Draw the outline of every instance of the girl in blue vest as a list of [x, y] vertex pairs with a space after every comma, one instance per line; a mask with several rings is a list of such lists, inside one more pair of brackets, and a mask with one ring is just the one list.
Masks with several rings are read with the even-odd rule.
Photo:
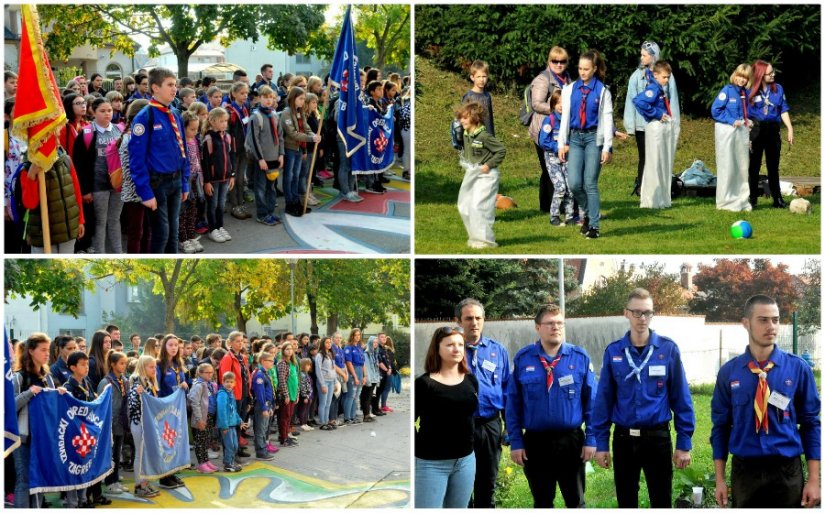
[[752, 66], [753, 78], [749, 94], [748, 111], [754, 124], [750, 132], [751, 152], [749, 167], [749, 179], [750, 203], [754, 209], [761, 192], [759, 188], [759, 173], [764, 151], [768, 177], [768, 182], [773, 202], [773, 208], [786, 208], [779, 186], [779, 164], [781, 145], [780, 124], [784, 123], [787, 129], [787, 140], [789, 145], [793, 146], [793, 127], [788, 113], [789, 109], [782, 86], [775, 82], [776, 71], [771, 64], [763, 60], [756, 60]]
[[232, 207], [231, 214], [238, 219], [248, 219], [253, 215], [244, 208], [244, 197], [246, 186], [247, 153], [244, 149], [245, 145], [246, 129], [250, 121], [250, 115], [247, 105], [247, 100], [249, 93], [249, 86], [243, 82], [235, 82], [230, 90], [229, 97], [230, 101], [225, 104], [224, 108], [230, 115], [227, 132], [232, 136], [236, 150], [234, 155], [233, 168], [235, 172], [235, 187], [229, 191], [229, 202]]
[[600, 209], [600, 196], [598, 188], [598, 182], [601, 166], [610, 161], [614, 128], [612, 117], [613, 109], [611, 94], [603, 82], [606, 71], [606, 66], [600, 53], [595, 50], [589, 50], [580, 56], [579, 65], [579, 79], [565, 86], [562, 91], [562, 113], [558, 144], [559, 157], [562, 162], [568, 162], [568, 179], [574, 198], [586, 213], [580, 232], [586, 237], [592, 239], [600, 237], [599, 213]]
[[[161, 347], [159, 362], [159, 378], [160, 384], [159, 393], [159, 397], [166, 397], [173, 394], [179, 387], [188, 393], [189, 386], [186, 380], [185, 368], [181, 348], [181, 342], [174, 334], [167, 334], [163, 339]], [[163, 488], [176, 488], [184, 485], [183, 481], [175, 474], [171, 474], [160, 479], [160, 486]]]
[[715, 99], [711, 107], [711, 114], [715, 122], [715, 143], [717, 170], [716, 208], [721, 210], [740, 211], [752, 211], [748, 181], [749, 153], [749, 133], [753, 123], [748, 112], [747, 87], [750, 82], [752, 74], [751, 65], [741, 63], [730, 76], [730, 83], [724, 86]]
[[[142, 405], [140, 395], [146, 393], [158, 397], [157, 366], [155, 358], [145, 353], [139, 358], [134, 372], [131, 376], [128, 397], [128, 413], [130, 430], [133, 436], [135, 447], [142, 447], [143, 437], [143, 424]], [[137, 478], [143, 470], [139, 465], [143, 458], [136, 457], [135, 464], [135, 485], [134, 494], [138, 497], [146, 498], [158, 496], [160, 492], [150, 485], [149, 480]]]
[[[579, 212], [574, 212], [573, 197], [567, 182], [568, 170], [567, 163], [561, 161], [558, 156], [558, 139], [562, 113], [561, 90], [556, 88], [551, 95], [549, 102], [553, 111], [543, 119], [539, 134], [539, 144], [544, 151], [547, 172], [553, 185], [553, 194], [550, 209], [550, 224], [554, 226], [564, 226], [570, 224], [575, 224], [575, 218]], [[560, 221], [561, 206], [567, 217], [564, 222]]]

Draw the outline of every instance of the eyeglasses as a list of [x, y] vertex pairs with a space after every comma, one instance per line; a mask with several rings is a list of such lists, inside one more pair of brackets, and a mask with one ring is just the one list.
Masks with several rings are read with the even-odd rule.
[[443, 337], [449, 336], [453, 334], [463, 334], [464, 332], [463, 328], [455, 326], [445, 326], [438, 329], [436, 333], [440, 336]]
[[643, 317], [647, 319], [651, 319], [654, 315], [654, 311], [646, 311], [626, 309], [627, 311], [631, 313], [634, 318], [639, 318]]
[[87, 102], [85, 101], [81, 101], [83, 102], [73, 102], [72, 106], [83, 106], [87, 105]]
[[775, 76], [777, 72], [775, 71], [777, 70], [774, 70], [770, 73], [766, 73], [766, 76]]
[[565, 322], [563, 321], [552, 321], [548, 322], [544, 322], [538, 324], [541, 326], [546, 327], [557, 327], [561, 328], [565, 326]]
[[550, 61], [552, 64], [559, 65], [565, 65], [569, 62], [566, 60], [552, 60]]

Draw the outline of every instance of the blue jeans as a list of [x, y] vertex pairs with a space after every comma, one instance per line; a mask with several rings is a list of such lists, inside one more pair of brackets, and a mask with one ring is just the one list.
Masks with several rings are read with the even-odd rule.
[[15, 508], [23, 508], [38, 507], [42, 494], [35, 494], [30, 497], [29, 492], [29, 471], [30, 461], [31, 441], [20, 445], [13, 453], [16, 477], [14, 491], [14, 504]]
[[[257, 160], [255, 161], [254, 176], [253, 182], [256, 211], [256, 215], [258, 219], [262, 219], [269, 215], [274, 214], [277, 203], [276, 181], [272, 181], [268, 180], [264, 171], [259, 168]], [[270, 170], [275, 168], [270, 166]]]
[[[321, 425], [327, 424], [329, 421], [330, 406], [334, 395], [334, 390], [335, 380], [322, 382], [318, 380], [317, 384], [319, 401], [318, 404], [318, 408], [319, 420]], [[322, 392], [322, 386], [328, 388], [326, 393]]]
[[299, 203], [300, 184], [303, 162], [301, 150], [295, 150], [285, 149], [285, 159], [283, 187], [285, 198], [287, 205]]
[[268, 438], [270, 422], [272, 418], [271, 416], [267, 417], [263, 415], [264, 411], [263, 409], [256, 406], [254, 412], [254, 439], [256, 456], [267, 455]]
[[392, 388], [391, 384], [392, 382], [392, 376], [388, 376], [386, 385], [382, 391], [380, 399], [380, 403], [381, 407], [387, 406], [388, 398]]
[[[307, 154], [307, 158], [302, 160], [302, 164], [300, 177], [299, 182], [299, 194], [302, 195], [306, 194], [307, 190], [307, 184], [310, 170], [309, 167], [312, 161], [312, 153], [308, 152]], [[316, 159], [317, 162], [317, 156]]]
[[571, 130], [569, 139], [568, 168], [568, 183], [572, 193], [580, 208], [584, 210], [589, 220], [589, 226], [599, 229], [600, 197], [598, 187], [598, 180], [601, 168], [600, 159], [602, 148], [596, 145], [596, 132], [579, 132]]
[[236, 426], [231, 426], [225, 430], [221, 430], [221, 434], [223, 446], [223, 462], [226, 467], [233, 464], [238, 448], [238, 435]]
[[[344, 405], [343, 410], [345, 420], [354, 420], [356, 417], [358, 406], [358, 401], [363, 385], [355, 385], [353, 374], [350, 374], [347, 385], [347, 392], [344, 398]], [[354, 367], [356, 375], [361, 383], [363, 383], [363, 367], [359, 366]]]
[[346, 155], [346, 149], [341, 139], [337, 137], [339, 162], [338, 177], [338, 181], [341, 195], [345, 195], [353, 191], [357, 191], [357, 179], [351, 172], [351, 161]]
[[157, 202], [157, 209], [150, 212], [152, 226], [151, 253], [156, 254], [164, 253], [175, 254], [178, 248], [178, 235], [182, 188], [180, 171], [170, 174], [165, 174], [150, 173], [150, 183]]
[[415, 508], [466, 508], [472, 494], [475, 479], [476, 465], [475, 455], [472, 453], [467, 456], [457, 459], [437, 460], [426, 460], [415, 457]]
[[229, 185], [228, 181], [222, 182], [211, 182], [213, 192], [211, 196], [206, 196], [207, 200], [207, 205], [206, 209], [207, 219], [210, 231], [223, 227], [223, 221], [224, 211]]

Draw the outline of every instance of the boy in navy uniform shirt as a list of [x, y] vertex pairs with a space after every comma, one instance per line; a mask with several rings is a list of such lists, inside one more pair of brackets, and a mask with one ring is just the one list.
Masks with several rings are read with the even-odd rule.
[[274, 366], [274, 358], [270, 353], [260, 352], [259, 366], [252, 375], [252, 395], [254, 399], [254, 433], [255, 455], [256, 459], [266, 461], [274, 459], [267, 449], [270, 422], [274, 415], [275, 402], [274, 391], [269, 375], [269, 370]]
[[667, 61], [660, 60], [653, 66], [653, 79], [644, 90], [633, 98], [634, 106], [647, 123], [645, 131], [645, 167], [640, 188], [640, 207], [645, 208], [666, 208], [671, 206], [671, 185], [673, 164], [679, 131], [678, 126], [672, 122], [672, 113], [669, 99], [665, 91], [672, 72], [671, 67]]
[[509, 356], [507, 350], [499, 343], [482, 335], [484, 320], [484, 306], [477, 300], [469, 298], [461, 301], [456, 307], [456, 318], [463, 330], [465, 341], [466, 358], [469, 369], [478, 381], [478, 407], [475, 413], [474, 449], [476, 458], [476, 472], [473, 495], [468, 507], [473, 508], [495, 508], [494, 494], [501, 454], [502, 436], [501, 418], [504, 411], [505, 399], [504, 395], [509, 377]]
[[151, 210], [152, 230], [151, 253], [177, 253], [180, 203], [188, 198], [190, 166], [184, 139], [184, 126], [179, 113], [171, 108], [177, 90], [175, 74], [164, 68], [155, 68], [149, 72], [149, 86], [153, 95], [149, 105], [136, 115], [132, 125], [132, 136], [129, 142], [130, 169], [137, 193], [145, 206]]
[[[821, 450], [820, 402], [813, 373], [804, 360], [792, 354], [785, 353], [775, 344], [779, 325], [779, 309], [774, 299], [763, 295], [755, 295], [746, 302], [742, 323], [750, 336], [746, 352], [723, 365], [718, 374], [711, 405], [713, 426], [710, 439], [713, 451], [716, 479], [716, 500], [720, 507], [728, 506], [728, 490], [725, 481], [725, 469], [728, 453], [733, 454], [731, 473], [733, 507], [790, 508], [801, 506], [814, 507], [820, 502], [821, 495], [819, 478]], [[808, 482], [804, 483], [800, 456], [804, 451], [808, 468]]]
[[[605, 349], [593, 418], [594, 432], [597, 446], [596, 463], [603, 468], [610, 468], [609, 444], [611, 424], [615, 424], [613, 446], [614, 476], [619, 508], [638, 508], [639, 474], [644, 470], [652, 508], [671, 508], [673, 465], [681, 469], [690, 464], [691, 439], [695, 423], [693, 407], [678, 347], [672, 340], [649, 329], [649, 324], [654, 314], [652, 298], [647, 290], [638, 287], [630, 293], [624, 314], [630, 323], [630, 329], [623, 338], [612, 343]], [[671, 445], [669, 422], [672, 416], [677, 435], [675, 452]]]
[[[535, 327], [540, 339], [518, 351], [514, 359], [514, 369], [507, 386], [506, 423], [511, 443], [511, 459], [524, 468], [536, 508], [552, 508], [558, 482], [567, 508], [580, 508], [585, 506], [585, 462], [592, 458], [596, 450], [596, 443], [592, 430], [591, 417], [596, 391], [595, 378], [589, 356], [584, 349], [565, 343], [564, 317], [558, 305], [545, 305], [540, 308], [535, 318]], [[584, 433], [581, 427], [585, 423]]]

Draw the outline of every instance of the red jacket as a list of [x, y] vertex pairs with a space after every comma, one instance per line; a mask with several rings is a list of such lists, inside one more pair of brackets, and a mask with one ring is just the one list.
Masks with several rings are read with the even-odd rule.
[[235, 380], [234, 393], [236, 400], [242, 400], [242, 388], [244, 385], [241, 363], [235, 355], [229, 350], [222, 359], [219, 366], [219, 370], [218, 381], [222, 383], [223, 379], [223, 375], [227, 372], [233, 372], [236, 378]]

